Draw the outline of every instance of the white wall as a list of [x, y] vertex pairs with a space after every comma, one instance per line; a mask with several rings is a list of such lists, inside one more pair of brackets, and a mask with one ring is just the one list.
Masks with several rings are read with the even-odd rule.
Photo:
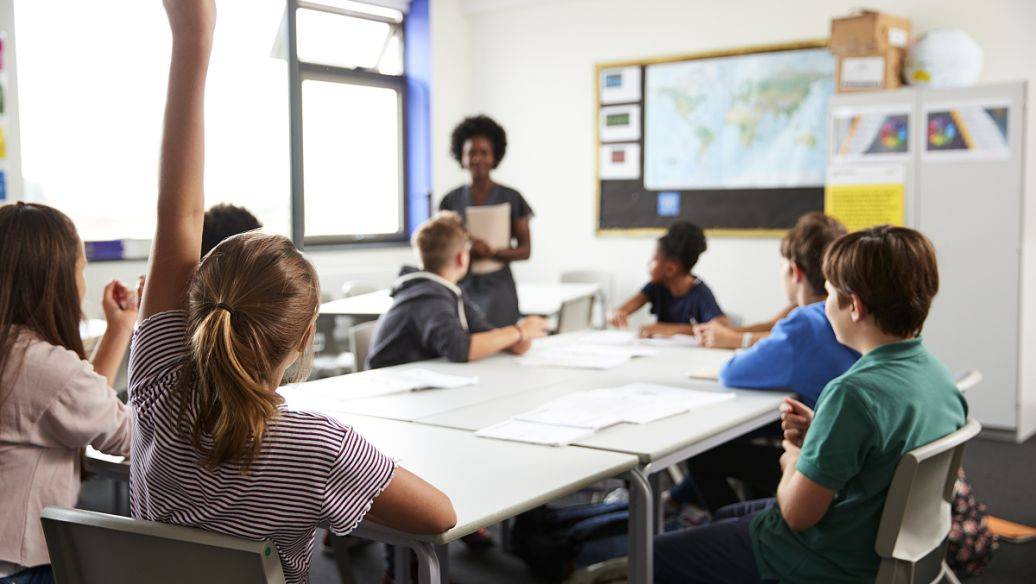
[[[471, 55], [470, 87], [435, 85], [437, 99], [471, 94], [471, 110], [491, 114], [507, 128], [510, 142], [507, 158], [497, 173], [497, 179], [522, 191], [538, 214], [533, 224], [534, 258], [515, 267], [519, 279], [555, 279], [562, 270], [583, 266], [613, 270], [618, 297], [629, 294], [643, 282], [652, 239], [596, 237], [594, 230], [594, 63], [604, 61], [698, 52], [720, 48], [827, 37], [831, 17], [848, 13], [855, 0], [803, 0], [781, 3], [759, 0], [730, 0], [723, 2], [676, 0], [560, 0], [547, 3], [468, 0]], [[949, 25], [966, 29], [987, 51], [983, 81], [1030, 79], [1036, 77], [1036, 40], [1030, 28], [1036, 21], [1036, 4], [1022, 0], [988, 3], [948, 0], [944, 1], [871, 1], [870, 7], [911, 18], [916, 32]], [[696, 271], [710, 283], [724, 308], [752, 319], [765, 317], [783, 305], [778, 279], [776, 240], [713, 238]], [[1036, 156], [1029, 150], [1030, 177], [1036, 167]], [[1030, 117], [1030, 135], [1036, 128]]]

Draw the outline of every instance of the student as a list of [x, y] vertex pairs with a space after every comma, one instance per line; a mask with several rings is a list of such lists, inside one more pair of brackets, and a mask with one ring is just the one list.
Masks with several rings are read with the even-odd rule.
[[923, 345], [920, 333], [939, 283], [934, 249], [926, 237], [908, 228], [884, 226], [848, 234], [831, 245], [822, 264], [829, 295], [824, 309], [839, 341], [863, 354], [848, 372], [830, 382], [823, 392], [814, 413], [800, 404], [784, 403], [785, 452], [780, 461], [783, 473], [776, 500], [760, 500], [722, 509], [709, 526], [663, 534], [655, 538], [655, 581], [661, 584], [676, 582], [874, 582], [880, 560], [873, 549], [886, 493], [900, 459], [907, 452], [949, 434], [964, 425], [968, 406], [947, 369]]
[[628, 324], [628, 317], [650, 302], [651, 313], [657, 315], [657, 323], [642, 327], [639, 335], [643, 337], [660, 336], [671, 336], [675, 334], [694, 334], [694, 324], [717, 321], [730, 324], [709, 287], [692, 273], [700, 255], [708, 248], [702, 228], [688, 222], [681, 221], [673, 224], [659, 240], [649, 268], [650, 280], [640, 292], [613, 312], [609, 320], [612, 326], [624, 329]]
[[797, 393], [808, 406], [814, 406], [822, 390], [829, 381], [845, 372], [859, 357], [858, 353], [838, 342], [824, 311], [824, 302], [827, 296], [822, 269], [823, 254], [829, 244], [845, 234], [846, 230], [840, 222], [819, 212], [803, 215], [781, 241], [782, 278], [787, 298], [796, 308], [775, 324], [770, 335], [743, 352], [735, 354], [720, 370], [719, 379], [723, 386], [756, 389], [786, 389]]
[[263, 228], [262, 225], [254, 215], [246, 208], [225, 203], [211, 206], [205, 213], [202, 237], [201, 256], [205, 256], [218, 244], [231, 236]]
[[[812, 408], [827, 383], [847, 371], [859, 357], [858, 353], [838, 342], [824, 311], [825, 290], [822, 269], [823, 254], [829, 244], [847, 232], [839, 221], [818, 212], [803, 215], [780, 242], [782, 280], [788, 300], [797, 307], [786, 317], [776, 323], [770, 335], [748, 349], [735, 355], [720, 369], [719, 380], [726, 387], [785, 390], [793, 391]], [[696, 499], [711, 511], [739, 500], [726, 479], [730, 477], [740, 479], [757, 494], [768, 496], [773, 493], [780, 478], [779, 459], [782, 451], [770, 444], [759, 444], [755, 437], [780, 435], [780, 428], [776, 424], [697, 456], [689, 461], [690, 477], [669, 492], [675, 503], [691, 503]]]
[[421, 225], [412, 237], [412, 245], [423, 270], [405, 269], [393, 288], [393, 305], [378, 324], [368, 359], [369, 368], [377, 368], [442, 357], [454, 362], [464, 362], [477, 360], [504, 350], [519, 354], [527, 352], [533, 339], [546, 336], [548, 322], [540, 317], [527, 317], [510, 326], [494, 328], [457, 285], [468, 269], [470, 259], [468, 235], [459, 214], [445, 210], [437, 214]]
[[199, 263], [203, 218], [204, 86], [213, 38], [215, 7], [213, 0], [165, 0], [173, 41], [160, 171], [158, 221], [139, 325], [131, 343], [130, 398], [137, 424], [131, 459], [131, 510], [134, 517], [205, 529], [255, 540], [269, 538], [275, 541], [287, 583], [306, 582], [316, 526], [321, 523], [340, 535], [351, 531], [364, 517], [402, 531], [423, 534], [441, 533], [454, 525], [456, 517], [448, 497], [396, 464], [352, 429], [324, 415], [287, 410], [276, 390], [289, 366], [298, 365], [297, 379], [303, 378], [317, 314], [319, 294], [316, 270], [285, 237], [250, 233], [234, 236], [219, 244]]
[[81, 305], [86, 292], [84, 247], [71, 220], [60, 211], [44, 205], [18, 202], [0, 207], [0, 494], [0, 583], [54, 582], [39, 513], [47, 506], [74, 507], [80, 488], [80, 454], [87, 444], [111, 455], [127, 455], [130, 447], [131, 414], [111, 388], [128, 345], [137, 314], [136, 297], [120, 283], [113, 280], [104, 288], [102, 304], [108, 326], [96, 349], [92, 362], [87, 362], [79, 327], [82, 320]]
[[520, 318], [517, 290], [510, 267], [511, 262], [528, 260], [532, 254], [530, 220], [534, 214], [532, 208], [517, 190], [497, 183], [491, 177], [491, 172], [497, 168], [505, 156], [507, 145], [506, 132], [496, 121], [484, 114], [465, 119], [454, 128], [451, 138], [451, 155], [471, 176], [471, 184], [459, 186], [445, 195], [440, 203], [439, 210], [455, 211], [467, 222], [467, 211], [471, 206], [509, 205], [511, 237], [505, 247], [495, 250], [480, 238], [472, 241], [471, 255], [474, 260], [493, 260], [502, 264], [498, 270], [483, 274], [469, 273], [460, 282], [460, 286], [476, 305], [482, 309], [487, 321], [497, 328], [515, 324]]

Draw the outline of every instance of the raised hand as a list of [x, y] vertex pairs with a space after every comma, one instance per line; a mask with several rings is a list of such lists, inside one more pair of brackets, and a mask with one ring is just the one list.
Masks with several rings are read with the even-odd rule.
[[163, 0], [165, 8], [174, 40], [203, 39], [211, 38], [216, 20], [216, 11], [215, 0]]

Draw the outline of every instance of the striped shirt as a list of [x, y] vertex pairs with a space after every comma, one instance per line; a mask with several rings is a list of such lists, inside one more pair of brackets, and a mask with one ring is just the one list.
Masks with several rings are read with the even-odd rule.
[[130, 485], [131, 514], [136, 518], [192, 527], [257, 540], [269, 538], [276, 543], [287, 583], [306, 583], [317, 524], [327, 526], [336, 534], [346, 534], [355, 528], [394, 474], [394, 463], [353, 430], [326, 416], [281, 408], [279, 416], [270, 422], [260, 451], [246, 474], [238, 464], [224, 464], [212, 471], [204, 466], [187, 433], [176, 431], [181, 401], [177, 387], [189, 351], [186, 339], [187, 319], [185, 311], [162, 312], [140, 323], [132, 342], [130, 360], [130, 398], [136, 427], [132, 442]]

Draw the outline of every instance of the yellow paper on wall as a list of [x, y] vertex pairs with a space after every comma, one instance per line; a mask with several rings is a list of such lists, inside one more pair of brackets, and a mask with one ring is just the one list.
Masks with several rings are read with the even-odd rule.
[[825, 191], [824, 213], [841, 221], [850, 232], [878, 225], [888, 224], [902, 227], [905, 223], [905, 187], [903, 179], [904, 173], [902, 167], [898, 165], [891, 166], [839, 167], [829, 168], [827, 185]]

